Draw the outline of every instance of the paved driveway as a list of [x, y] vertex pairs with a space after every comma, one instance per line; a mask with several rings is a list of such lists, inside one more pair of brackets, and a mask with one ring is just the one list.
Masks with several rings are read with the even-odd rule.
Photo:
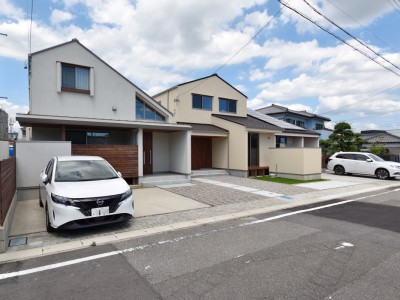
[[192, 180], [192, 185], [188, 186], [172, 187], [165, 186], [161, 187], [172, 192], [197, 201], [213, 206], [254, 201], [273, 197], [279, 197], [307, 193], [315, 190], [309, 188], [285, 184], [275, 183], [253, 179], [230, 176], [206, 176], [208, 177], [194, 178]]

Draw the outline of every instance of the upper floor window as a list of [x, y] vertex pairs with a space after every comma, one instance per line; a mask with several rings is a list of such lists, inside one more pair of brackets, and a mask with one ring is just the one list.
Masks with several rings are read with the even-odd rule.
[[196, 109], [209, 110], [211, 111], [212, 109], [212, 97], [210, 96], [199, 95], [193, 94], [192, 97], [192, 108]]
[[61, 90], [64, 91], [72, 91], [85, 93], [90, 94], [90, 68], [86, 67], [71, 65], [65, 64], [61, 64], [62, 71]]
[[237, 111], [237, 101], [235, 100], [226, 99], [222, 98], [219, 98], [219, 111], [222, 112], [236, 113]]
[[166, 117], [164, 117], [152, 108], [146, 104], [141, 99], [137, 98], [136, 99], [136, 119], [155, 120], [160, 121], [164, 121]]
[[296, 123], [296, 121], [292, 119], [288, 118], [286, 118], [285, 121], [291, 124], [295, 125]]
[[315, 130], [323, 130], [324, 129], [324, 125], [322, 124], [317, 124], [319, 123], [315, 124]]
[[296, 125], [303, 128], [305, 127], [305, 123], [302, 121], [296, 121]]

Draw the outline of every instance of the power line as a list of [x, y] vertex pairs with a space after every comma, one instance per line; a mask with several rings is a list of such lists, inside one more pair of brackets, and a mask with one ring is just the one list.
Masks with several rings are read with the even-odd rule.
[[33, 0], [31, 0], [31, 8], [30, 21], [29, 38], [29, 54], [31, 54], [31, 50], [32, 38], [32, 28], [33, 12]]
[[379, 53], [377, 52], [365, 43], [337, 24], [329, 18], [323, 14], [309, 3], [307, 0], [303, 0], [314, 12], [321, 16], [330, 23], [343, 32], [347, 35], [349, 36], [376, 55], [381, 58], [388, 63], [397, 69], [400, 70], [400, 68], [396, 65], [384, 57]]
[[393, 7], [396, 12], [400, 14], [400, 10], [389, 0], [386, 1]]
[[334, 111], [340, 110], [344, 108], [346, 108], [359, 103], [370, 99], [384, 93], [385, 92], [389, 90], [395, 89], [396, 87], [400, 87], [400, 83], [389, 88], [383, 90], [373, 95], [358, 101], [341, 107], [331, 110], [319, 113], [321, 114], [325, 114], [330, 113]]
[[353, 49], [366, 57], [377, 64], [396, 75], [396, 76], [400, 77], [400, 73], [397, 72], [382, 64], [376, 60], [371, 56], [365, 52], [360, 49], [355, 47], [345, 40], [316, 22], [294, 8], [281, 1], [283, 0], [278, 0], [282, 5], [293, 11], [312, 23], [321, 29], [334, 37]]
[[[246, 43], [237, 51], [224, 63], [218, 68], [216, 70], [214, 73], [215, 74], [228, 64], [231, 60], [235, 57], [249, 45], [265, 28], [267, 28], [274, 18], [278, 16], [281, 12], [283, 8], [284, 7], [281, 7], [261, 28], [251, 37], [247, 43]], [[176, 96], [176, 99], [181, 96], [193, 90], [205, 82], [208, 78], [205, 78], [207, 79], [201, 81], [196, 85], [188, 90]], [[290, 2], [290, 0], [288, 0], [286, 3]]]
[[330, 0], [327, 0], [330, 4], [340, 11], [345, 15], [356, 23], [361, 27], [368, 32], [378, 40], [384, 44], [392, 50], [398, 52], [397, 50], [383, 40], [377, 35], [371, 31], [366, 27], [363, 25], [349, 14], [338, 6], [338, 5], [334, 3]]

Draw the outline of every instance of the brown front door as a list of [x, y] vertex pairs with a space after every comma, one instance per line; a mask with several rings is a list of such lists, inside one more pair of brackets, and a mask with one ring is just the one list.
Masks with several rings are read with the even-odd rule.
[[192, 169], [194, 170], [204, 168], [212, 168], [212, 138], [208, 137], [192, 136], [191, 141], [192, 163]]
[[143, 132], [143, 174], [145, 175], [154, 173], [153, 172], [152, 163], [153, 159], [152, 154], [152, 132], [145, 132], [147, 131]]

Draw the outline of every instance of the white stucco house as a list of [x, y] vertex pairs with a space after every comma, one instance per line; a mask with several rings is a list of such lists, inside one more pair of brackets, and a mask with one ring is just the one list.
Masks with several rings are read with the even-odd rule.
[[17, 114], [16, 118], [22, 126], [32, 128], [31, 141], [71, 141], [71, 154], [98, 155], [108, 160], [123, 176], [130, 183], [140, 183], [145, 177], [155, 173], [171, 172], [180, 174], [190, 181], [191, 167], [190, 146], [191, 126], [175, 123], [171, 112], [152, 98], [78, 41], [74, 39], [65, 43], [33, 53], [29, 56], [29, 114]]

